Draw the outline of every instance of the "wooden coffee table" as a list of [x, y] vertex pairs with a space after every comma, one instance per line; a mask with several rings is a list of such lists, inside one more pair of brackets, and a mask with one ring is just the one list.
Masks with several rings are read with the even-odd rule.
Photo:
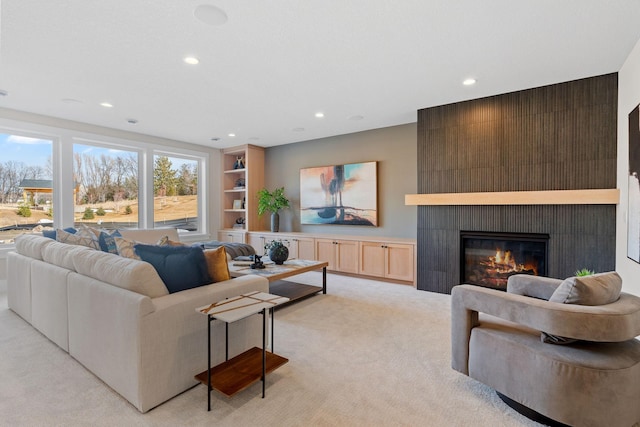
[[[270, 264], [266, 264], [264, 269], [253, 269], [248, 265], [232, 261], [229, 264], [230, 276], [235, 277], [251, 274], [259, 275], [268, 279], [269, 283], [269, 293], [289, 298], [291, 302], [316, 294], [319, 292], [326, 294], [326, 270], [328, 262], [309, 260], [294, 259], [285, 261], [283, 265]], [[322, 286], [314, 286], [281, 280], [303, 273], [322, 269]]]

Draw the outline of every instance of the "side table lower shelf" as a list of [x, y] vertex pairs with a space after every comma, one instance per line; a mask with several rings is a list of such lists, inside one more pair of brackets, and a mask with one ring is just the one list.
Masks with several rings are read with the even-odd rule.
[[[262, 358], [263, 350], [257, 347], [254, 347], [216, 366], [211, 368], [211, 387], [225, 395], [230, 397], [245, 389], [254, 383], [260, 381], [262, 376]], [[288, 362], [288, 359], [273, 353], [266, 351], [266, 375]], [[195, 376], [195, 379], [207, 386], [208, 380], [208, 371], [206, 370]]]

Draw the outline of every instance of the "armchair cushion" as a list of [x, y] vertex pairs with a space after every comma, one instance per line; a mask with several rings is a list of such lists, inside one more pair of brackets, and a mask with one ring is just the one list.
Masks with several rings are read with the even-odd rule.
[[595, 306], [613, 303], [619, 299], [622, 286], [622, 280], [616, 272], [608, 272], [580, 277], [571, 277], [564, 280], [552, 295], [549, 301], [562, 303]]

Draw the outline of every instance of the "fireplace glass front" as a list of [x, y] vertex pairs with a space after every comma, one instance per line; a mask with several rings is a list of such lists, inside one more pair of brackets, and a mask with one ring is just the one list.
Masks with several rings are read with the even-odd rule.
[[543, 276], [547, 275], [547, 253], [549, 236], [545, 234], [511, 233], [461, 232], [461, 273], [462, 283], [478, 285], [497, 289], [506, 290], [508, 277], [514, 274], [527, 274]]

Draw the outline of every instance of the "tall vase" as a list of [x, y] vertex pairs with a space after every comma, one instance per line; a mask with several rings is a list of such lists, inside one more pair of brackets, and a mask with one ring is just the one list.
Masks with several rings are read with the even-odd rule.
[[279, 230], [279, 215], [277, 212], [273, 212], [271, 215], [271, 232], [278, 232]]

